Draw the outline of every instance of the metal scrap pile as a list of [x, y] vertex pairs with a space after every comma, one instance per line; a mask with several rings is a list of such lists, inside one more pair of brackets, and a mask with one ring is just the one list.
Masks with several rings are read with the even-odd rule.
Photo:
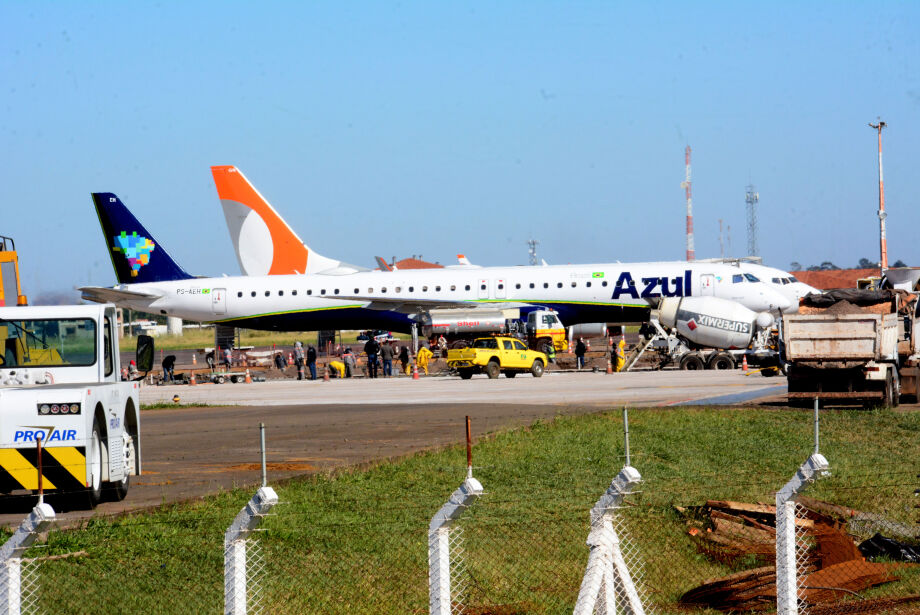
[[[712, 559], [733, 567], [756, 566], [724, 577], [708, 580], [681, 596], [681, 604], [713, 608], [728, 612], [775, 609], [776, 603], [775, 543], [776, 526], [775, 506], [727, 501], [708, 501], [704, 507], [677, 510], [687, 518], [689, 532], [699, 551]], [[858, 593], [871, 587], [900, 580], [893, 572], [907, 564], [878, 563], [867, 561], [848, 531], [848, 520], [857, 516], [859, 512], [808, 498], [798, 500], [804, 511], [795, 521], [801, 547], [807, 549], [805, 558], [799, 569], [802, 591], [799, 596], [812, 607], [808, 613], [829, 612], [853, 612], [868, 613], [882, 606], [874, 600], [861, 600]], [[896, 602], [920, 602], [920, 596], [908, 596]]]

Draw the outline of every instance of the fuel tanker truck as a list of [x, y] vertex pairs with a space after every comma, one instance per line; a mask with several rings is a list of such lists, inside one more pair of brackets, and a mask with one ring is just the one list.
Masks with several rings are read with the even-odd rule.
[[[773, 366], [778, 364], [776, 337], [773, 327], [775, 319], [770, 313], [753, 311], [736, 302], [712, 296], [662, 298], [656, 309], [652, 309], [650, 321], [641, 327], [639, 345], [627, 359], [625, 369], [631, 368], [646, 351], [652, 352], [659, 368], [674, 364], [685, 370], [716, 369], [734, 369], [745, 356], [750, 365]], [[764, 376], [776, 373], [763, 371]]]
[[554, 311], [540, 309], [529, 312], [525, 321], [520, 320], [520, 309], [495, 310], [442, 309], [420, 315], [421, 325], [421, 333], [430, 340], [432, 347], [437, 346], [438, 339], [442, 336], [446, 339], [449, 349], [467, 348], [474, 339], [489, 335], [509, 335], [517, 338], [526, 343], [529, 349], [547, 352], [551, 346], [558, 352], [566, 349], [566, 330]]

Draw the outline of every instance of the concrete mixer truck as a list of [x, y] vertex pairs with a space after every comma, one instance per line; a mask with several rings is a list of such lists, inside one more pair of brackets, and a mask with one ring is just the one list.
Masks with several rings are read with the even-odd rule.
[[[733, 301], [713, 296], [663, 298], [651, 314], [650, 321], [640, 328], [640, 343], [627, 358], [625, 369], [631, 369], [645, 352], [651, 352], [659, 370], [668, 365], [676, 365], [685, 370], [716, 369], [734, 369], [746, 357], [749, 364], [762, 367], [779, 365], [773, 315], [766, 312], [755, 312]], [[772, 375], [776, 372], [763, 371], [764, 375]]]

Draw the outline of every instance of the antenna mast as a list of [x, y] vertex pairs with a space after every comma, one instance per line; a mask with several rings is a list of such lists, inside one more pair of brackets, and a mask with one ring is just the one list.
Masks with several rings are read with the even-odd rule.
[[687, 237], [686, 244], [686, 260], [691, 261], [695, 260], [695, 255], [693, 229], [692, 207], [691, 184], [691, 149], [689, 145], [685, 148], [685, 157], [686, 173], [685, 180], [681, 185], [685, 188], [687, 205], [686, 220], [686, 233]]
[[747, 185], [746, 190], [745, 201], [747, 205], [748, 241], [748, 256], [759, 256], [757, 242], [757, 223], [756, 206], [759, 201], [759, 193], [755, 192], [753, 185]]
[[869, 126], [876, 130], [878, 134], [878, 165], [879, 187], [879, 206], [878, 215], [880, 223], [880, 231], [881, 273], [884, 274], [888, 267], [886, 229], [886, 225], [885, 221], [887, 216], [885, 210], [882, 159], [882, 144], [881, 135], [882, 129], [886, 127], [886, 123], [877, 118], [877, 124], [869, 123]]
[[540, 243], [536, 240], [532, 238], [527, 241], [529, 257], [529, 261], [531, 266], [537, 266], [537, 255], [536, 246]]
[[720, 259], [724, 260], [725, 256], [723, 236], [723, 220], [719, 218], [719, 235], [720, 255]]

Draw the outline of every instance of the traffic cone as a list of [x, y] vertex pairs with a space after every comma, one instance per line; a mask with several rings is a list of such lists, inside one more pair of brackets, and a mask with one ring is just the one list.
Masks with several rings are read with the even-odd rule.
[[613, 372], [612, 359], [610, 354], [608, 352], [607, 359], [607, 366], [606, 373], [608, 374], [612, 374]]
[[189, 385], [192, 386], [197, 385], [196, 377], [194, 371], [192, 371], [190, 377], [189, 381]]
[[590, 339], [587, 339], [586, 342], [586, 350], [589, 351], [590, 351]]
[[289, 353], [287, 363], [289, 365], [293, 365], [294, 363], [293, 355], [290, 351]]
[[252, 383], [252, 379], [251, 376], [250, 371], [247, 367], [245, 374], [245, 378], [244, 382], [247, 383]]
[[743, 355], [742, 366], [742, 371], [748, 371], [748, 363], [746, 355]]
[[413, 365], [413, 374], [412, 376], [413, 380], [419, 380], [418, 366], [415, 362]]
[[197, 361], [196, 356], [197, 353], [193, 352], [192, 359], [192, 363], [193, 365], [197, 365]]
[[330, 379], [329, 368], [327, 364], [324, 368], [323, 377], [323, 381], [328, 382]]

